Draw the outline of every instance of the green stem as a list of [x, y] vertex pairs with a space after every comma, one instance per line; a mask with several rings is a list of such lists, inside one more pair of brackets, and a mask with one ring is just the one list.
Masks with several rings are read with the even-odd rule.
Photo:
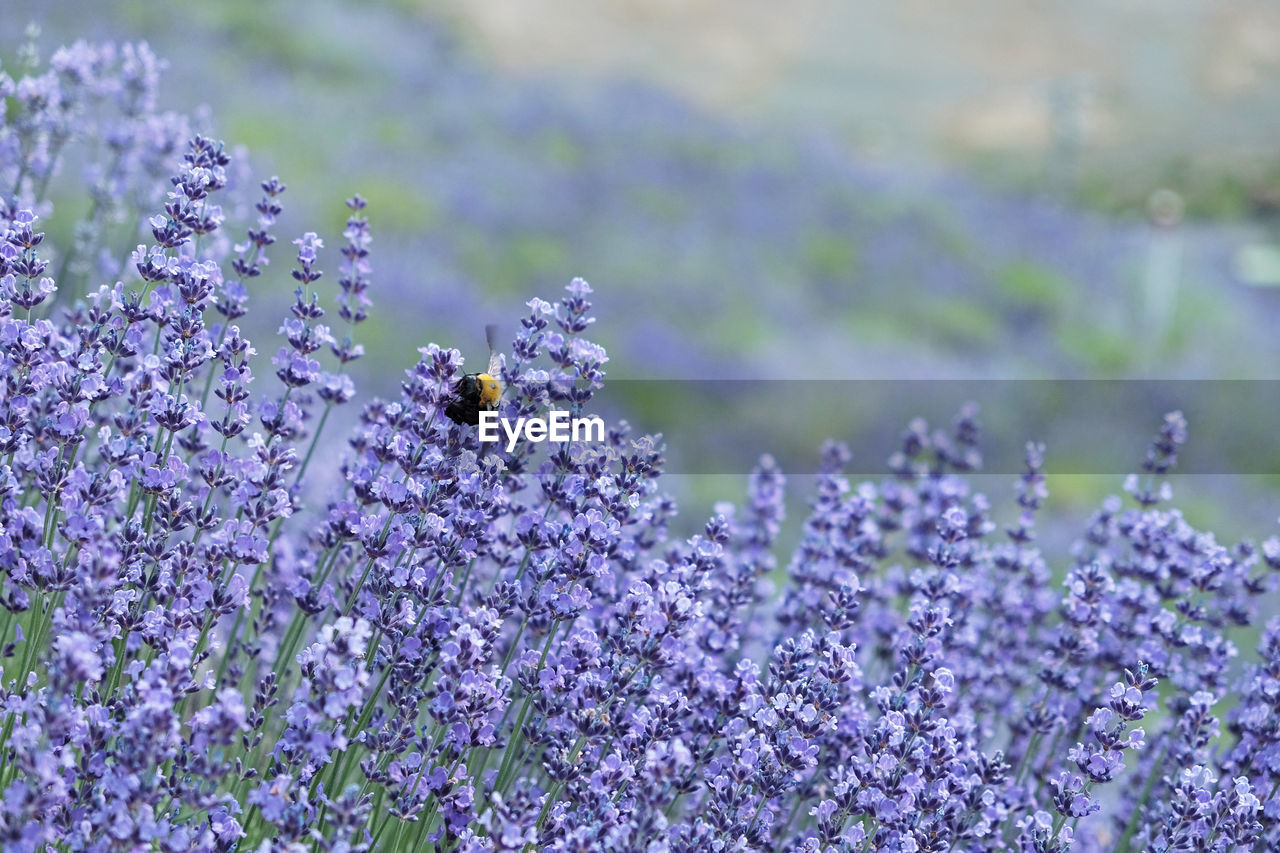
[[298, 470], [294, 483], [295, 487], [300, 482], [307, 468], [317, 446], [318, 440], [333, 406], [332, 401], [326, 401], [325, 408], [314, 432], [310, 445]]
[[1139, 817], [1149, 798], [1156, 782], [1160, 777], [1160, 773], [1167, 751], [1162, 751], [1153, 764], [1139, 801], [1133, 808], [1122, 835], [1115, 849], [1117, 853], [1128, 853], [1132, 836], [1134, 835]]
[[[531, 702], [531, 696], [525, 696], [522, 701], [522, 706], [512, 731], [512, 738], [505, 750], [494, 785], [494, 790], [505, 793], [515, 774], [517, 755], [522, 751], [524, 738], [522, 733], [523, 727]], [[543, 647], [536, 671], [541, 672], [560, 624], [558, 620], [553, 623]], [[500, 731], [506, 720], [506, 712], [499, 726]], [[507, 714], [512, 706], [508, 705]], [[487, 764], [487, 755], [484, 763]]]
[[[374, 689], [364, 704], [353, 728], [349, 729], [346, 736], [350, 745], [346, 751], [348, 755], [362, 745], [351, 740], [352, 735], [363, 730], [371, 718], [377, 704], [377, 700], [394, 669], [388, 664]], [[338, 772], [339, 761], [335, 763], [330, 783], [333, 787], [344, 781]], [[345, 761], [347, 755], [342, 757]], [[338, 790], [335, 786], [332, 790]]]
[[[540, 831], [547, 815], [566, 785], [563, 780], [555, 784], [541, 810], [535, 826], [535, 831]], [[572, 765], [576, 760], [586, 742], [586, 736], [580, 734], [575, 743], [568, 758], [568, 763]]]
[[[221, 659], [215, 680], [214, 687], [215, 691], [225, 675], [231, 659], [234, 655], [239, 629], [243, 621], [246, 608], [238, 608], [236, 617]], [[249, 584], [247, 593], [250, 597], [249, 608], [253, 607], [254, 603], [252, 599], [253, 591], [261, 578], [264, 564], [259, 563]]]
[[[348, 616], [356, 603], [360, 592], [371, 571], [376, 559], [370, 556], [360, 577], [351, 594], [342, 616]], [[395, 517], [394, 513], [389, 512], [387, 520], [379, 536], [379, 543], [385, 543], [387, 534]]]
[[[379, 843], [388, 826], [390, 826], [394, 819], [401, 829], [405, 822], [401, 819], [388, 816], [383, 818], [377, 831], [373, 836], [370, 851], [379, 851]], [[397, 841], [392, 850], [399, 850], [399, 831], [397, 831]], [[375, 809], [374, 814], [378, 814], [380, 810]]]

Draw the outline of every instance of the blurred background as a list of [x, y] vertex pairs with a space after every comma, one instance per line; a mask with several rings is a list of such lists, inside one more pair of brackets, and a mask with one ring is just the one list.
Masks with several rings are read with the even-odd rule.
[[[1280, 346], [1280, 5], [1250, 0], [859, 2], [743, 0], [389, 0], [177, 4], [6, 0], [0, 57], [8, 66], [28, 20], [40, 24], [44, 53], [73, 38], [147, 40], [169, 63], [161, 104], [185, 112], [207, 104], [207, 128], [230, 146], [247, 146], [254, 180], [277, 174], [289, 185], [272, 271], [253, 298], [254, 313], [274, 319], [289, 298], [289, 239], [310, 229], [327, 238], [329, 282], [335, 279], [346, 196], [364, 194], [373, 231], [374, 311], [364, 330], [361, 391], [390, 394], [425, 341], [459, 347], [472, 362], [484, 362], [483, 324], [497, 320], [509, 339], [529, 297], [555, 298], [573, 275], [595, 287], [596, 338], [609, 350], [614, 404], [643, 429], [662, 432], [697, 510], [740, 490], [747, 459], [767, 450], [799, 459], [827, 434], [850, 441], [857, 458], [878, 466], [905, 421], [857, 403], [866, 385], [796, 380], [954, 380], [968, 398], [1001, 387], [1006, 410], [989, 413], [1017, 452], [1025, 438], [1049, 440], [1050, 485], [1067, 508], [1088, 506], [1137, 464], [1166, 407], [1190, 406], [1191, 442], [1210, 451], [1197, 476], [1178, 496], [1195, 522], [1264, 535], [1275, 522], [1277, 396], [1271, 392]], [[1133, 382], [1089, 419], [1125, 425], [1055, 454], [1052, 427], [1079, 387], [1058, 382], [1046, 396], [992, 380], [1256, 380], [1224, 396], [1198, 389], [1183, 403], [1177, 383]], [[945, 426], [956, 406], [932, 385], [900, 385], [911, 410]], [[773, 419], [709, 405], [707, 391], [737, 381]], [[728, 410], [761, 429], [722, 431], [715, 413]], [[1089, 463], [1101, 445], [1126, 462]], [[273, 325], [256, 330], [263, 353]], [[834, 398], [855, 404], [837, 418]]]

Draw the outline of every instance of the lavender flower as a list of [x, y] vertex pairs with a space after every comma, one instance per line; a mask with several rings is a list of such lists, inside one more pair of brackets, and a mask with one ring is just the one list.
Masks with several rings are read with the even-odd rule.
[[[1224, 546], [1173, 508], [1169, 477], [1188, 432], [1181, 415], [1167, 416], [1124, 501], [1107, 499], [1066, 554], [1040, 552], [1036, 524], [1049, 507], [1044, 446], [1032, 443], [1006, 506], [971, 487], [982, 458], [976, 407], [965, 406], [948, 430], [911, 421], [883, 482], [850, 482], [848, 447], [826, 444], [795, 549], [785, 554], [786, 478], [768, 455], [751, 471], [742, 505], [721, 501], [691, 536], [676, 536], [681, 514], [663, 488], [663, 442], [616, 423], [603, 442], [484, 449], [474, 429], [443, 417], [464, 366], [459, 351], [425, 344], [394, 399], [365, 401], [343, 450], [323, 430], [331, 408], [354, 398], [355, 333], [369, 311], [371, 226], [359, 196], [350, 201], [338, 287], [325, 292], [319, 232], [297, 239], [296, 292], [269, 375], [236, 321], [254, 313], [249, 288], [274, 287], [266, 261], [284, 185], [266, 180], [241, 244], [220, 238], [237, 209], [226, 147], [201, 135], [168, 158], [172, 174], [157, 208], [133, 221], [147, 237], [119, 282], [101, 282], [77, 305], [50, 305], [63, 272], [50, 277], [41, 181], [74, 134], [105, 132], [79, 119], [92, 97], [116, 98], [133, 131], [109, 137], [122, 162], [139, 163], [157, 151], [140, 130], [153, 116], [157, 62], [147, 50], [77, 47], [57, 55], [51, 71], [0, 83], [26, 112], [0, 135], [0, 178], [12, 182], [0, 225], [0, 841], [6, 849], [353, 850], [1222, 850], [1279, 845], [1280, 620], [1265, 625], [1256, 658], [1239, 667], [1232, 636], [1272, 603], [1280, 540]], [[589, 411], [611, 358], [596, 341], [590, 285], [575, 278], [557, 303], [533, 298], [501, 366], [507, 415], [541, 414], [554, 404]], [[331, 295], [349, 332], [339, 340], [322, 321]], [[311, 462], [329, 477], [305, 478]]]

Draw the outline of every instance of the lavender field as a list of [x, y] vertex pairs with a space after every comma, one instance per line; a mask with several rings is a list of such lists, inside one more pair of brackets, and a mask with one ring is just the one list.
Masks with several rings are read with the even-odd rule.
[[[866, 156], [831, 129], [739, 120], [646, 80], [508, 73], [486, 60], [457, 23], [398, 6], [226, 7], [162, 13], [124, 2], [88, 22], [58, 3], [22, 11], [44, 31], [11, 26], [0, 41], [0, 699], [0, 843], [5, 851], [381, 851], [464, 850], [1139, 851], [1280, 849], [1280, 546], [1271, 385], [1278, 294], [1267, 288], [1267, 185], [1233, 173], [1228, 189], [1155, 182], [1135, 203], [944, 163]], [[495, 412], [513, 420], [559, 410], [607, 416], [604, 441], [486, 445], [457, 407], [484, 367], [485, 324], [496, 323]], [[990, 387], [1006, 388], [1005, 409], [968, 405]]]

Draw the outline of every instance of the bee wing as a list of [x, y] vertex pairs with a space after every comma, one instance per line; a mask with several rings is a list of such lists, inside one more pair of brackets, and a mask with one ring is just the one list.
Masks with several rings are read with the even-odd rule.
[[497, 349], [497, 336], [498, 328], [496, 324], [488, 324], [485, 328], [486, 338], [489, 348], [489, 360], [487, 373], [501, 384], [502, 358]]

